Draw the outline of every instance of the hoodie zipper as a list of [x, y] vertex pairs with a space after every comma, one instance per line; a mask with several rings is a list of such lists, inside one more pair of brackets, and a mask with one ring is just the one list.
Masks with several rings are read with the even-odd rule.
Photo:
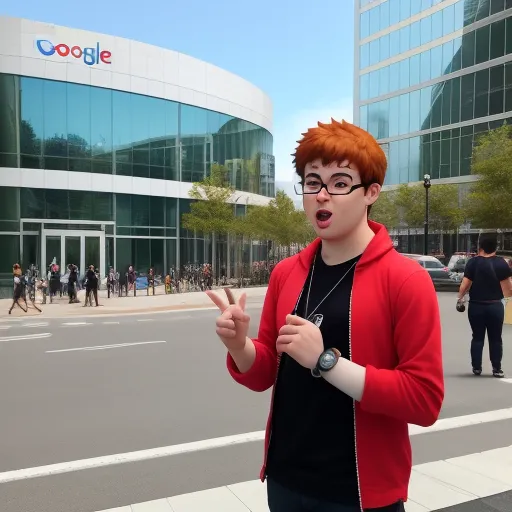
[[[355, 457], [357, 485], [358, 489], [359, 503], [360, 511], [363, 512], [362, 500], [360, 487], [359, 470], [357, 450], [357, 430], [356, 413], [355, 400], [353, 400], [354, 436]], [[349, 304], [349, 356], [351, 362], [352, 360], [352, 322], [351, 324], [352, 316], [352, 291], [351, 289]]]

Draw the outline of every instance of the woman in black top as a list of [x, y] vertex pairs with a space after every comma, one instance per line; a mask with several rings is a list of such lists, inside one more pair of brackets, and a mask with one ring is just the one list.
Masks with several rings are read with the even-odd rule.
[[495, 236], [481, 235], [479, 242], [479, 256], [470, 259], [466, 265], [464, 276], [459, 292], [458, 300], [462, 301], [465, 295], [469, 290], [469, 300], [468, 317], [473, 333], [471, 345], [471, 356], [473, 373], [480, 376], [482, 372], [482, 358], [485, 336], [487, 331], [490, 358], [494, 376], [500, 378], [505, 377], [501, 365], [503, 352], [502, 333], [504, 314], [503, 298], [512, 296], [511, 282], [510, 278], [512, 274], [511, 269], [503, 258], [496, 256], [497, 241]]

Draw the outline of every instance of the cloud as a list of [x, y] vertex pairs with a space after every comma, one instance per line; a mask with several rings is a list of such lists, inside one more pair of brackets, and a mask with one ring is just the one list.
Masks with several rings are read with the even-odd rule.
[[316, 126], [318, 121], [329, 123], [331, 121], [331, 117], [339, 121], [342, 119], [352, 123], [353, 115], [353, 104], [352, 99], [345, 99], [334, 105], [328, 105], [317, 108], [305, 109], [298, 110], [295, 114], [288, 118], [281, 118], [274, 126], [274, 153], [276, 160], [276, 180], [283, 181], [292, 181], [294, 178], [294, 171], [291, 154], [293, 153], [297, 145], [297, 140], [301, 139], [301, 134], [311, 127]]

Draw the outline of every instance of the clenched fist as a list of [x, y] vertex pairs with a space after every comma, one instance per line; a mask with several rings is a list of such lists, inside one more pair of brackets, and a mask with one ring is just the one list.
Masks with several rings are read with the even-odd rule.
[[229, 288], [224, 289], [228, 300], [227, 304], [219, 295], [212, 291], [205, 291], [212, 301], [219, 309], [221, 314], [216, 321], [216, 333], [224, 344], [230, 353], [243, 351], [245, 347], [249, 328], [250, 318], [245, 312], [246, 296], [244, 292], [237, 301]]

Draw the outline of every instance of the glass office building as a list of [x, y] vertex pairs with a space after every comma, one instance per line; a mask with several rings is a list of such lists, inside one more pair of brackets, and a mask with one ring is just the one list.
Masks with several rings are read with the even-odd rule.
[[[112, 37], [67, 29], [11, 18], [0, 18], [0, 54], [0, 121], [0, 277], [8, 280], [13, 263], [19, 261], [24, 269], [33, 262], [44, 269], [54, 258], [63, 266], [75, 262], [81, 269], [90, 264], [97, 265], [104, 276], [110, 265], [123, 272], [130, 264], [143, 273], [152, 265], [161, 274], [171, 267], [212, 261], [211, 246], [202, 236], [189, 232], [181, 226], [180, 215], [191, 210], [188, 195], [192, 182], [204, 179], [214, 164], [225, 165], [231, 182], [237, 190], [234, 207], [242, 214], [248, 204], [266, 204], [274, 194], [274, 164], [271, 129], [272, 114], [270, 101], [260, 90], [240, 78], [208, 64], [174, 52]], [[225, 264], [228, 247], [222, 239], [217, 245], [216, 264]], [[91, 65], [79, 57], [95, 52], [103, 59], [93, 59]]]
[[476, 135], [499, 126], [512, 118], [512, 0], [356, 0], [356, 56], [354, 121], [372, 133], [387, 152], [389, 166], [385, 184], [390, 186], [423, 180], [423, 174], [430, 174], [434, 183], [465, 183], [469, 181], [472, 149]]

